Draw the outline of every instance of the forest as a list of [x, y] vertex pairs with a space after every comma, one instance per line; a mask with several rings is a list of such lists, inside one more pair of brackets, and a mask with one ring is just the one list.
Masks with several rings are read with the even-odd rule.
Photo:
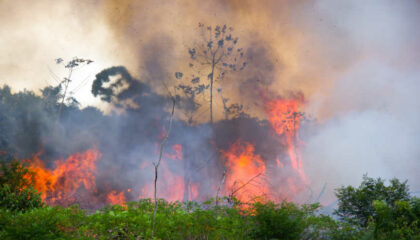
[[[269, 121], [251, 117], [239, 108], [235, 108], [234, 115], [213, 123], [194, 123], [190, 120], [173, 119], [170, 110], [171, 99], [153, 92], [147, 84], [132, 78], [124, 67], [113, 67], [98, 73], [96, 83], [109, 81], [109, 77], [118, 75], [117, 84], [124, 81], [129, 86], [117, 95], [99, 85], [93, 87], [93, 94], [102, 94], [105, 101], [117, 101], [129, 98], [143, 107], [137, 108], [124, 107], [127, 113], [106, 115], [94, 107], [80, 108], [75, 99], [65, 99], [61, 89], [65, 82], [55, 87], [50, 86], [41, 90], [41, 96], [29, 91], [13, 93], [10, 87], [4, 85], [0, 90], [0, 147], [1, 151], [0, 188], [0, 239], [420, 239], [420, 199], [412, 196], [407, 182], [392, 178], [388, 184], [385, 180], [371, 178], [365, 175], [359, 187], [346, 186], [336, 189], [337, 205], [332, 215], [325, 214], [321, 205], [314, 201], [310, 204], [293, 203], [288, 197], [293, 193], [276, 189], [260, 176], [261, 167], [274, 168], [278, 163], [265, 161], [288, 148], [287, 134], [277, 134]], [[153, 174], [133, 181], [134, 163], [143, 159], [126, 159], [132, 149], [151, 149], [142, 151], [158, 159], [157, 144], [166, 138], [169, 146], [181, 146], [169, 148], [162, 162], [168, 164], [154, 189], [160, 191], [157, 198], [138, 189], [150, 186]], [[221, 150], [215, 159], [250, 158], [248, 164], [259, 170], [244, 177], [235, 172], [236, 165], [224, 164], [228, 170], [224, 170], [223, 164], [205, 156], [214, 153], [208, 145], [229, 151], [227, 146], [238, 145], [229, 155]], [[294, 179], [297, 188], [305, 189], [305, 182], [289, 158], [279, 165], [297, 173], [284, 175], [278, 183], [289, 178]], [[185, 174], [178, 189], [176, 181], [170, 174]], [[177, 95], [174, 102], [180, 104], [186, 97]], [[253, 142], [256, 146], [238, 143], [238, 139]], [[82, 152], [65, 160], [53, 161], [75, 153]], [[192, 174], [201, 168], [207, 169], [197, 176]], [[161, 127], [171, 123], [172, 132]], [[221, 172], [222, 180], [210, 176]], [[240, 181], [228, 182], [234, 176]], [[212, 138], [212, 143], [206, 142], [205, 138]], [[198, 182], [195, 190], [191, 185]], [[176, 188], [177, 192], [171, 192], [171, 188]], [[270, 177], [268, 169], [264, 174]]]
[[[292, 67], [274, 57], [267, 41], [243, 39], [244, 33], [224, 24], [208, 25], [199, 22], [194, 30], [193, 41], [184, 44], [183, 54], [177, 64], [164, 64], [173, 44], [163, 36], [142, 50], [143, 69], [122, 65], [109, 65], [94, 73], [89, 85], [74, 76], [97, 60], [78, 57], [53, 59], [55, 65], [65, 76], [59, 77], [49, 70], [56, 84], [48, 84], [36, 89], [17, 89], [6, 84], [0, 86], [0, 239], [286, 239], [420, 239], [420, 200], [410, 186], [419, 183], [389, 176], [402, 169], [407, 172], [407, 179], [416, 174], [415, 150], [416, 128], [407, 130], [385, 128], [406, 113], [400, 107], [396, 112], [394, 102], [407, 102], [405, 90], [388, 99], [370, 90], [366, 99], [354, 97], [346, 84], [336, 91], [332, 83], [332, 96], [338, 98], [350, 92], [351, 102], [358, 106], [367, 106], [371, 96], [379, 98], [379, 114], [374, 116], [375, 124], [381, 121], [386, 124], [372, 127], [374, 137], [362, 135], [369, 131], [370, 115], [358, 109], [342, 116], [332, 97], [333, 106], [315, 117], [305, 111], [319, 107], [321, 96], [314, 89], [325, 88], [322, 84], [305, 83], [294, 88], [279, 79], [288, 78], [286, 69], [304, 69], [298, 64]], [[321, 189], [319, 182], [333, 179], [338, 182], [327, 182], [335, 187], [359, 176], [352, 175], [358, 163], [371, 160], [363, 169], [373, 170], [375, 176], [386, 171], [386, 179], [365, 174], [358, 185], [345, 184], [328, 190], [326, 181]], [[90, 88], [89, 95], [99, 101], [99, 105], [84, 105], [74, 94], [84, 87]], [[350, 121], [362, 116], [362, 121], [347, 129], [330, 133], [340, 121], [334, 114]], [[355, 141], [335, 144], [332, 138], [345, 139], [357, 131]], [[363, 159], [348, 159], [356, 148], [361, 148]], [[381, 155], [388, 144], [396, 146], [390, 157]], [[295, 82], [306, 81], [310, 77], [297, 74], [290, 78]], [[404, 140], [399, 146], [388, 138], [394, 134]], [[405, 164], [394, 172], [396, 155]], [[384, 166], [373, 160], [381, 157], [392, 164]], [[408, 119], [417, 119], [410, 104]], [[308, 136], [313, 137], [309, 148], [305, 141]], [[287, 58], [291, 63], [296, 56], [290, 54]], [[367, 149], [376, 145], [372, 155]], [[367, 147], [361, 145], [367, 142], [375, 142]], [[414, 166], [409, 172], [405, 166]], [[403, 113], [395, 116], [388, 112]], [[349, 175], [342, 176], [349, 168]]]

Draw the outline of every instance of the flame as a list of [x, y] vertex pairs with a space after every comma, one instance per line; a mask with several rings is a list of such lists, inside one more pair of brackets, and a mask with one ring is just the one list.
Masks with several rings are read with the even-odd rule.
[[[168, 201], [182, 201], [184, 194], [184, 176], [177, 175], [171, 172], [166, 162], [162, 161], [160, 166], [158, 170], [157, 195], [158, 198], [164, 198]], [[154, 187], [154, 183], [152, 182], [143, 186], [141, 190], [141, 194], [138, 198], [153, 197]]]
[[253, 145], [248, 142], [242, 142], [239, 138], [235, 143], [231, 145], [228, 151], [221, 151], [226, 161], [226, 166], [229, 170], [226, 174], [225, 190], [225, 194], [234, 196], [242, 202], [246, 203], [252, 201], [254, 197], [266, 195], [269, 192], [268, 185], [265, 181], [260, 181], [264, 176], [266, 171], [266, 167], [264, 162], [260, 156], [254, 153], [255, 150]]
[[41, 199], [49, 204], [59, 203], [66, 204], [73, 203], [75, 200], [77, 191], [83, 187], [86, 190], [90, 192], [96, 192], [96, 177], [97, 173], [96, 162], [101, 156], [98, 150], [92, 149], [82, 153], [75, 153], [71, 155], [64, 161], [60, 160], [56, 161], [56, 168], [52, 170], [44, 167], [43, 162], [39, 159], [40, 153], [34, 155], [33, 159], [29, 160], [30, 168], [35, 174], [34, 188], [42, 193]]
[[[185, 180], [185, 174], [182, 170], [174, 171], [173, 169], [175, 165], [182, 166], [183, 156], [183, 150], [181, 144], [174, 144], [169, 152], [165, 152], [163, 155], [163, 158], [158, 170], [157, 195], [158, 198], [163, 198], [169, 201], [183, 201], [185, 196], [185, 190], [189, 191], [188, 192], [188, 200], [192, 200], [196, 199], [199, 195], [198, 188], [199, 190], [200, 183], [188, 182], [187, 187]], [[153, 197], [154, 187], [154, 182], [150, 182], [141, 187], [139, 198], [149, 198]], [[150, 167], [154, 166], [148, 161], [141, 164], [140, 168], [145, 171], [150, 171]], [[155, 154], [158, 154], [157, 150]]]
[[285, 166], [284, 165], [277, 156], [276, 161], [277, 167], [281, 168]]
[[125, 201], [126, 203], [126, 198], [124, 192], [121, 192], [117, 194], [117, 191], [113, 190], [107, 195], [107, 199], [108, 203], [113, 204], [124, 205]]
[[[302, 114], [299, 112], [299, 108], [304, 104], [302, 98], [292, 98], [288, 99], [280, 98], [273, 100], [265, 101], [265, 110], [268, 116], [268, 119], [276, 133], [284, 136], [283, 144], [287, 147], [287, 151], [291, 166], [299, 175], [305, 184], [308, 184], [308, 181], [303, 169], [302, 157], [301, 156], [300, 147], [304, 144], [299, 138], [299, 130], [302, 118]], [[284, 166], [277, 158], [277, 163], [279, 167]]]
[[165, 158], [169, 158], [167, 159], [182, 161], [183, 157], [183, 154], [182, 145], [178, 144], [176, 144], [172, 146], [173, 153], [166, 153], [164, 154]]
[[189, 183], [189, 187], [188, 185], [189, 191], [189, 200], [197, 199], [198, 195], [198, 189], [200, 185], [200, 183]]
[[[169, 161], [167, 160], [172, 160], [181, 162], [183, 158], [183, 152], [181, 144], [174, 144], [171, 148], [172, 151], [163, 153], [163, 157], [158, 170], [157, 193], [157, 198], [164, 198], [168, 201], [182, 201], [184, 196], [184, 176], [173, 173], [170, 169], [168, 165]], [[139, 199], [144, 198], [150, 198], [154, 197], [154, 182], [151, 181], [143, 185], [140, 191]], [[144, 171], [150, 171], [155, 164], [151, 161], [145, 161], [140, 165], [140, 169]], [[155, 143], [155, 154], [159, 156], [160, 147], [159, 143]], [[162, 129], [158, 139], [164, 138], [166, 134], [166, 131]]]

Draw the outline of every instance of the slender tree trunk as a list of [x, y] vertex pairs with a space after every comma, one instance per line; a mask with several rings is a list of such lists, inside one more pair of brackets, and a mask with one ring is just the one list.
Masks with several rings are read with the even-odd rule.
[[[183, 201], [186, 202], [190, 201], [192, 199], [189, 199], [190, 185], [190, 180], [188, 175], [185, 175], [184, 180], [184, 190]], [[188, 173], [183, 173], [186, 174]]]
[[222, 178], [217, 190], [216, 196], [216, 200], [215, 200], [216, 202], [215, 203], [217, 207], [219, 202], [219, 197], [220, 191], [225, 181], [226, 175], [226, 173], [227, 169], [225, 168], [223, 173]]
[[210, 78], [210, 122], [212, 126], [213, 124], [213, 84], [214, 76], [215, 58], [215, 54], [213, 54], [212, 63], [212, 68]]
[[190, 178], [189, 173], [189, 162], [191, 158], [192, 153], [190, 153], [194, 150], [189, 149], [188, 146], [183, 146], [183, 154], [184, 152], [182, 159], [183, 164], [184, 180], [184, 190], [183, 201], [186, 202], [190, 200], [189, 197], [190, 194], [189, 193]]
[[62, 110], [66, 96], [68, 88], [68, 84], [69, 85], [72, 74], [73, 68], [70, 68], [69, 74], [67, 79], [64, 80], [64, 83], [65, 85], [63, 97], [61, 102], [60, 105], [57, 117], [57, 122], [58, 122], [61, 115]]
[[171, 133], [173, 119], [175, 106], [175, 99], [173, 99], [173, 103], [172, 110], [169, 123], [169, 127], [165, 137], [162, 141], [160, 145], [160, 150], [159, 157], [157, 163], [154, 163], [154, 174], [155, 172], [154, 181], [154, 208], [152, 220], [152, 237], [153, 239], [155, 228], [155, 221], [157, 210], [157, 188], [158, 172], [158, 168], [160, 164], [162, 158], [164, 145], [165, 145], [169, 137], [170, 131]]

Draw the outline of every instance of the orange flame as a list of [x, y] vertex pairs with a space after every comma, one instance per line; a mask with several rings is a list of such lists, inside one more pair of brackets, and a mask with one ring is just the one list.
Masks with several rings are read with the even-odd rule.
[[232, 195], [234, 196], [242, 202], [246, 203], [252, 201], [254, 197], [266, 195], [268, 192], [268, 185], [264, 180], [262, 181], [266, 171], [266, 167], [264, 162], [260, 156], [254, 153], [254, 146], [246, 141], [242, 143], [239, 138], [230, 148], [228, 151], [222, 151], [222, 154], [226, 160], [226, 167], [229, 169], [226, 175], [225, 194]]
[[113, 204], [124, 205], [125, 201], [126, 203], [126, 198], [123, 191], [117, 194], [117, 191], [113, 190], [107, 195], [107, 199], [108, 203]]
[[[287, 148], [290, 163], [293, 169], [298, 172], [301, 178], [306, 185], [308, 182], [306, 176], [304, 172], [300, 149], [299, 147], [303, 144], [299, 138], [299, 132], [300, 124], [302, 119], [302, 115], [299, 111], [299, 109], [303, 103], [302, 99], [297, 98], [295, 99], [279, 99], [267, 101], [265, 103], [265, 109], [268, 116], [268, 119], [277, 134], [285, 136], [284, 144]], [[278, 159], [277, 162], [278, 166], [284, 166]]]
[[[171, 171], [171, 167], [173, 164], [182, 166], [183, 154], [182, 144], [174, 144], [169, 152], [164, 152], [163, 157], [159, 170], [157, 186], [157, 197], [166, 199], [168, 201], [183, 201], [186, 196], [184, 195], [186, 190], [188, 191], [188, 200], [193, 200], [197, 198], [199, 194], [198, 189], [200, 185], [199, 183], [189, 182], [186, 187], [185, 177], [182, 171], [174, 172], [176, 171]], [[153, 197], [154, 187], [154, 182], [150, 182], [142, 187], [140, 193], [139, 198]], [[143, 170], [148, 171], [153, 164], [149, 161], [141, 164], [140, 168]], [[177, 161], [175, 163], [170, 160]]]
[[65, 204], [73, 203], [75, 199], [75, 194], [82, 186], [87, 190], [91, 192], [96, 192], [96, 186], [95, 177], [97, 174], [96, 163], [101, 154], [96, 150], [89, 150], [82, 153], [76, 153], [71, 155], [64, 161], [60, 160], [56, 161], [56, 168], [52, 170], [44, 167], [43, 163], [39, 158], [40, 153], [34, 155], [33, 160], [26, 160], [30, 162], [30, 168], [35, 174], [34, 188], [42, 193], [41, 197], [43, 201], [47, 202], [49, 204], [53, 204], [58, 202]]
[[[184, 177], [175, 174], [171, 172], [166, 162], [162, 161], [158, 171], [159, 171], [159, 176], [163, 176], [158, 178], [157, 187], [157, 198], [164, 198], [168, 201], [182, 201], [184, 193]], [[141, 195], [138, 197], [142, 198], [149, 197], [153, 197], [154, 187], [154, 183], [149, 183], [144, 186], [141, 190]]]

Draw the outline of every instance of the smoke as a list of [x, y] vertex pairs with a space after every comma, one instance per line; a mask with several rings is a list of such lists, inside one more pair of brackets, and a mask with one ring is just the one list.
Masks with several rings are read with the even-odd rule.
[[[144, 83], [150, 88], [144, 95], [130, 96], [136, 105], [148, 109], [146, 117], [131, 109], [123, 116], [112, 116], [113, 122], [104, 124], [109, 133], [98, 136], [109, 139], [120, 139], [117, 143], [110, 141], [102, 146], [113, 146], [105, 156], [117, 158], [127, 170], [126, 178], [136, 182], [151, 177], [128, 171], [139, 156], [152, 159], [154, 144], [136, 137], [124, 139], [124, 135], [148, 134], [156, 137], [148, 131], [151, 126], [162, 126], [164, 121], [156, 123], [155, 116], [167, 116], [164, 111], [168, 93], [176, 83], [173, 72], [185, 72], [189, 62], [187, 49], [199, 40], [197, 26], [199, 22], [210, 25], [227, 24], [234, 28], [234, 34], [239, 37], [239, 45], [245, 48], [249, 66], [241, 72], [216, 84], [215, 89], [222, 88], [223, 97], [229, 98], [229, 103], [242, 103], [247, 113], [260, 119], [266, 118], [261, 97], [262, 92], [278, 95], [302, 92], [308, 104], [304, 110], [314, 121], [302, 129], [301, 137], [306, 143], [303, 155], [304, 164], [313, 192], [320, 192], [323, 185], [327, 183], [327, 192], [320, 200], [328, 204], [333, 197], [333, 189], [341, 185], [358, 183], [364, 173], [385, 178], [397, 177], [408, 180], [414, 191], [419, 189], [418, 168], [420, 128], [417, 123], [420, 119], [418, 94], [420, 90], [419, 75], [420, 50], [418, 41], [420, 34], [418, 28], [420, 4], [415, 1], [339, 1], [329, 0], [293, 1], [251, 1], [229, 0], [207, 1], [172, 1], [97, 0], [85, 2], [63, 1], [52, 3], [48, 1], [27, 2], [3, 1], [0, 5], [0, 10], [5, 13], [0, 18], [0, 54], [6, 57], [0, 61], [0, 72], [4, 75], [2, 82], [12, 85], [14, 89], [37, 89], [54, 81], [47, 66], [60, 77], [66, 72], [51, 63], [57, 57], [69, 58], [76, 56], [93, 59], [96, 65], [75, 75], [75, 83], [88, 76], [90, 86], [98, 72], [115, 65], [125, 65], [135, 81]], [[175, 136], [187, 145], [194, 141], [194, 149], [209, 145], [207, 141], [213, 135], [225, 135], [223, 129], [215, 133], [207, 127], [194, 129], [178, 126], [180, 130]], [[85, 87], [75, 96], [85, 104], [98, 104], [90, 96], [90, 87]], [[224, 117], [221, 96], [215, 94], [215, 118], [220, 121]], [[205, 112], [207, 99], [203, 99], [199, 112]], [[222, 122], [220, 129], [231, 127], [229, 122]], [[198, 121], [205, 122], [209, 117], [204, 113]], [[112, 153], [116, 149], [127, 157], [122, 157]], [[212, 155], [214, 148], [203, 154]], [[51, 144], [59, 141], [51, 136]], [[67, 142], [63, 141], [59, 146], [64, 148]], [[138, 118], [145, 118], [139, 126]], [[234, 131], [245, 131], [246, 127]], [[245, 140], [253, 140], [251, 135]], [[231, 136], [230, 143], [236, 139]]]
[[[324, 183], [328, 183], [327, 193], [323, 200], [328, 204], [333, 198], [333, 189], [341, 185], [358, 184], [363, 174], [374, 177], [407, 179], [413, 191], [420, 189], [418, 174], [420, 152], [417, 146], [420, 140], [420, 129], [418, 123], [420, 118], [418, 93], [420, 89], [418, 65], [419, 55], [419, 46], [417, 42], [420, 32], [416, 26], [419, 19], [416, 13], [419, 9], [419, 3], [412, 1], [397, 2], [389, 1], [349, 2], [319, 1], [314, 5], [315, 10], [330, 29], [314, 26], [316, 31], [322, 30], [318, 37], [321, 42], [331, 48], [331, 67], [339, 66], [339, 71], [332, 71], [328, 86], [323, 85], [309, 97], [307, 110], [320, 121], [315, 132], [308, 133], [304, 138], [307, 144], [304, 154], [305, 168], [312, 182], [313, 188], [319, 191]], [[343, 37], [345, 41], [336, 40]]]
[[128, 49], [122, 47], [120, 42], [116, 41], [110, 28], [105, 24], [100, 1], [93, 0], [89, 1], [51, 1], [47, 0], [33, 1], [18, 1], [6, 0], [0, 2], [0, 9], [2, 13], [0, 17], [0, 54], [2, 58], [0, 62], [1, 83], [11, 85], [14, 91], [26, 89], [33, 90], [39, 93], [39, 89], [49, 85], [55, 85], [69, 74], [62, 65], [56, 65], [54, 59], [61, 58], [68, 61], [75, 57], [95, 60], [92, 64], [79, 70], [73, 74], [72, 81], [69, 89], [74, 92], [74, 96], [85, 106], [95, 104], [97, 105], [101, 103], [90, 94], [90, 86], [96, 73], [109, 66], [122, 63], [129, 60], [126, 53]]

